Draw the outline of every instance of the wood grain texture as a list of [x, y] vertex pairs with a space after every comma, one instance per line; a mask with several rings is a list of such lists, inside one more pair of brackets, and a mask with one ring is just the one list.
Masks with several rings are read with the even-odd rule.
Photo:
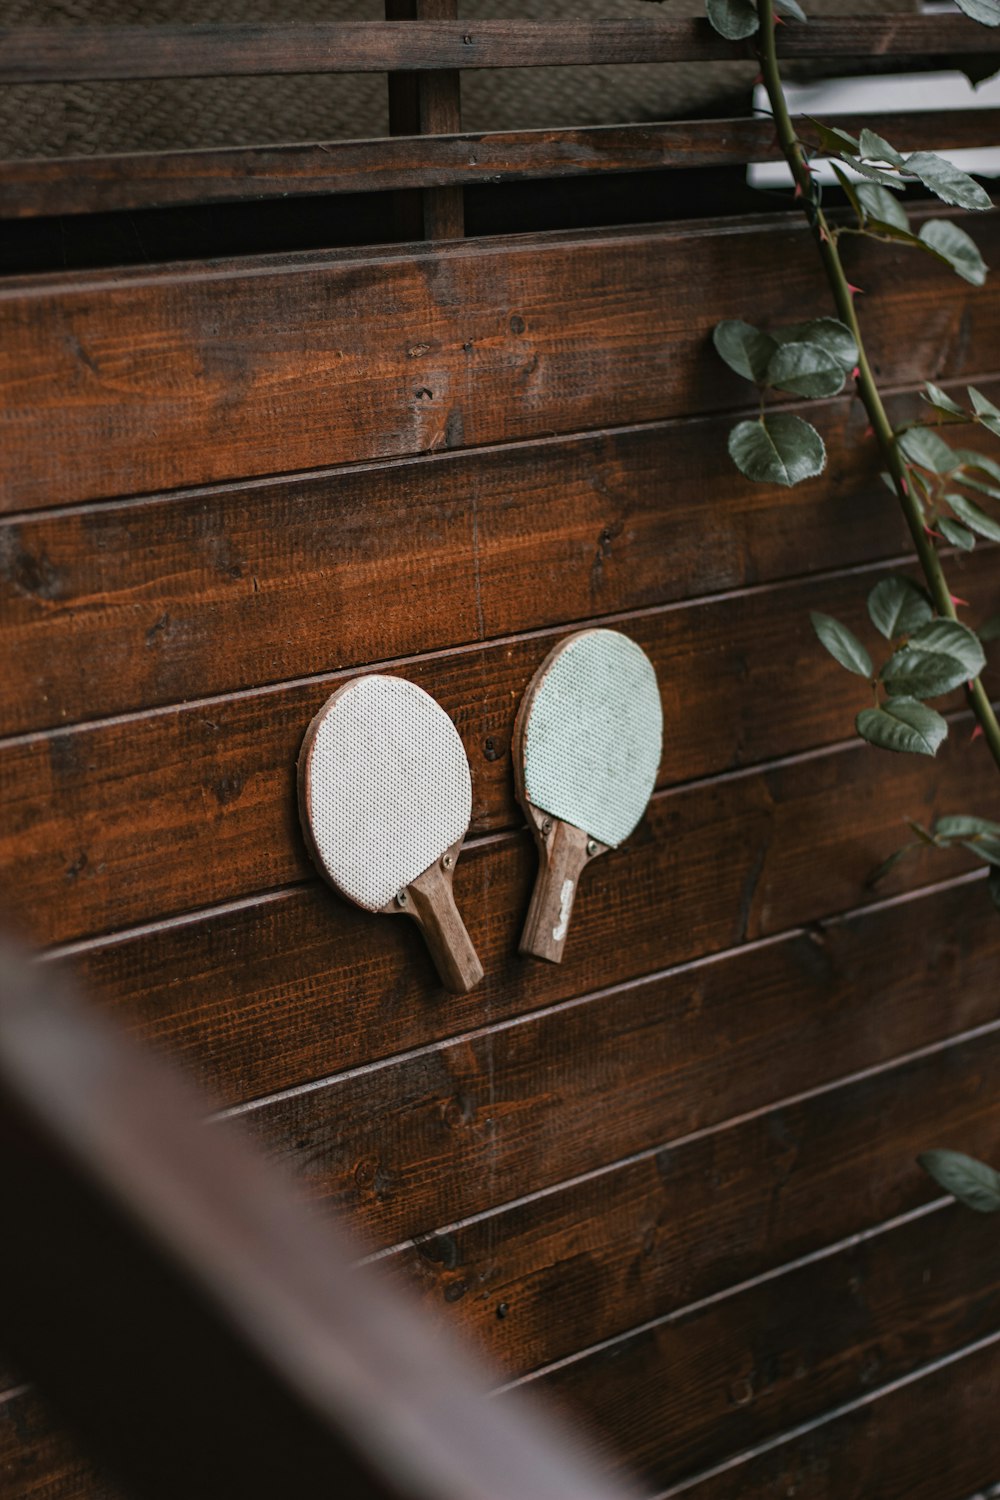
[[[0, 451], [0, 480], [7, 512], [96, 498], [726, 409], [746, 401], [746, 384], [719, 364], [708, 337], [718, 319], [745, 314], [749, 288], [760, 323], [807, 317], [828, 304], [807, 227], [784, 215], [761, 221], [700, 221], [697, 226], [544, 235], [415, 249], [301, 255], [178, 269], [10, 280], [0, 294], [0, 372], [9, 402]], [[881, 378], [898, 384], [990, 370], [1000, 336], [1000, 302], [965, 285], [928, 257], [909, 257], [900, 277], [900, 252], [879, 245], [849, 254], [850, 275], [866, 292], [866, 335]], [[988, 216], [974, 228], [987, 262], [1000, 258], [1000, 220]]]
[[[0, 219], [130, 210], [315, 194], [401, 190], [642, 171], [732, 165], [778, 157], [773, 127], [764, 119], [736, 118], [519, 131], [447, 133], [439, 129], [433, 137], [413, 135], [384, 139], [139, 153], [89, 157], [5, 160], [0, 185]], [[837, 125], [855, 135], [866, 125], [903, 151], [958, 149], [989, 145], [1000, 133], [998, 110], [940, 110], [927, 115], [888, 113], [838, 117]]]
[[[0, 731], [7, 734], [199, 697], [677, 600], [906, 552], [906, 529], [877, 477], [878, 457], [863, 440], [865, 416], [856, 401], [811, 405], [830, 455], [824, 478], [795, 491], [739, 482], [725, 449], [728, 418], [699, 419], [389, 463], [0, 522], [0, 649], [7, 666]], [[890, 404], [896, 421], [917, 414], [916, 395], [901, 395]], [[978, 381], [985, 393], [1000, 401], [1000, 382]], [[779, 744], [790, 749], [799, 744], [793, 732]]]
[[[941, 1193], [915, 1163], [917, 1153], [937, 1143], [996, 1160], [1000, 1149], [1000, 1118], [992, 1082], [999, 1053], [996, 1028], [986, 1040], [982, 1036], [738, 1118], [722, 1128], [697, 1131], [558, 1188], [421, 1236], [380, 1263], [390, 1273], [423, 1287], [425, 1301], [445, 1325], [457, 1322], [514, 1376], [672, 1314], [934, 1201]], [[760, 1319], [760, 1361], [768, 1359], [770, 1326]], [[370, 1222], [375, 1210], [358, 1206], [356, 1219]]]
[[[637, 1477], [650, 1494], [839, 1406], [995, 1332], [1000, 1324], [1000, 1263], [996, 1254], [995, 1223], [957, 1207], [911, 1222], [617, 1342], [530, 1383], [529, 1390], [555, 1398], [578, 1419], [581, 1436], [604, 1447], [612, 1464]], [[885, 1491], [865, 1488], [863, 1494], [881, 1497]], [[859, 1490], [843, 1490], [841, 1500]]]
[[854, 1409], [705, 1480], [667, 1491], [671, 1497], [682, 1493], [694, 1500], [785, 1500], [791, 1490], [817, 1500], [841, 1500], [852, 1493], [876, 1496], [881, 1500], [971, 1500], [981, 1500], [970, 1492], [994, 1485], [1000, 1466], [1000, 1431], [994, 1419], [1000, 1388], [1000, 1340], [994, 1339], [981, 1348], [973, 1346], [966, 1357], [931, 1368], [924, 1375], [858, 1403]]
[[[296, 815], [295, 766], [302, 735], [341, 676], [10, 741], [0, 749], [0, 898], [40, 943], [57, 942], [253, 894], [312, 874]], [[867, 589], [875, 579], [841, 579], [829, 593], [809, 583], [777, 591], [772, 615], [753, 594], [688, 611], [665, 610], [621, 622], [649, 655], [660, 676], [666, 728], [661, 787], [851, 734], [854, 714], [866, 704], [864, 683], [842, 672], [816, 643], [806, 624], [807, 609], [828, 604], [860, 628]], [[453, 718], [463, 738], [473, 772], [473, 835], [513, 828], [522, 822], [513, 797], [509, 749], [515, 710], [531, 677], [554, 643], [555, 632], [392, 666], [430, 692]], [[918, 813], [941, 782], [938, 768], [885, 762], [863, 747], [844, 758], [766, 773], [757, 781], [694, 791], [685, 806], [747, 797], [748, 819], [734, 836], [753, 845], [758, 828], [781, 816], [770, 788], [817, 775], [816, 765], [837, 766], [858, 789], [857, 822], [868, 829], [868, 850], [893, 837], [900, 818]], [[988, 804], [987, 757], [970, 750], [968, 804], [979, 790]], [[854, 905], [860, 872], [855, 865], [839, 904]], [[965, 576], [985, 579], [993, 558], [984, 552]], [[719, 886], [736, 892], [729, 930], [741, 931], [739, 884]], [[831, 806], [826, 815], [834, 841], [846, 837]], [[985, 616], [995, 607], [988, 582], [978, 603]], [[604, 879], [593, 867], [581, 895]]]
[[[152, 27], [0, 27], [0, 83], [14, 83], [95, 79], [457, 69], [476, 67], [525, 67], [596, 63], [663, 62], [753, 57], [750, 43], [727, 43], [703, 20], [638, 19], [546, 22], [515, 20], [417, 21], [404, 26], [371, 21], [281, 25], [160, 25]], [[962, 16], [926, 17], [817, 19], [807, 27], [787, 26], [778, 46], [783, 57], [867, 56], [873, 53], [906, 56], [980, 53], [983, 49], [983, 32]]]
[[[316, 883], [88, 946], [71, 954], [90, 989], [162, 1047], [181, 1056], [230, 1101], [259, 1096], [654, 971], [742, 941], [745, 931], [779, 932], [858, 902], [865, 876], [906, 835], [897, 819], [922, 808], [927, 787], [914, 778], [880, 819], [873, 809], [885, 805], [876, 774], [858, 786], [862, 812], [853, 828], [838, 813], [850, 782], [832, 777], [827, 796], [792, 795], [792, 781], [772, 775], [771, 786], [787, 799], [783, 847], [775, 847], [777, 814], [767, 808], [767, 787], [755, 781], [654, 802], [654, 819], [632, 847], [598, 862], [580, 895], [573, 950], [557, 970], [516, 959], [517, 941], [534, 873], [534, 854], [526, 837], [465, 850], [457, 871], [458, 900], [487, 973], [483, 987], [470, 997], [445, 997], [436, 987], [419, 935], [400, 924], [370, 919]], [[945, 877], [953, 859], [926, 854], [901, 869], [895, 884]], [[927, 966], [945, 984], [963, 946], [941, 946], [920, 940]], [[957, 897], [950, 922], [963, 901], [989, 912], [984, 891]], [[876, 758], [859, 749], [855, 763], [875, 769]], [[774, 978], [784, 1007], [792, 981]], [[992, 955], [983, 923], [971, 928]], [[861, 983], [864, 967], [851, 963], [851, 982]], [[814, 953], [808, 944], [793, 951], [804, 961]], [[789, 869], [796, 873], [794, 889], [781, 885]]]
[[5, 1500], [131, 1500], [112, 1480], [97, 1470], [35, 1391], [26, 1389], [0, 1398], [0, 1474]]
[[[361, 1224], [378, 1245], [391, 1244], [545, 1188], [774, 1104], [787, 1096], [836, 1079], [839, 1069], [879, 1065], [888, 1055], [861, 1037], [851, 1060], [824, 1055], [824, 1028], [818, 1023], [799, 1038], [795, 1065], [783, 1058], [800, 1029], [793, 1000], [773, 1028], [791, 1033], [783, 1048], [772, 1032], [765, 1040], [751, 1021], [721, 1065], [711, 1043], [711, 1020], [691, 1017], [691, 988], [702, 977], [686, 974], [563, 1006], [541, 1017], [495, 1028], [309, 1088], [295, 1090], [241, 1111], [241, 1119], [300, 1174], [310, 1196], [329, 1201]], [[935, 1061], [939, 1072], [961, 1076], [977, 1055], [976, 1092], [1000, 1056], [1000, 1036], [987, 1036], [967, 1046], [963, 1064]], [[736, 955], [715, 967], [707, 982], [718, 987], [756, 968]], [[785, 961], [812, 957], [818, 965], [831, 962], [823, 937], [802, 939]], [[1000, 1026], [1000, 1004], [985, 991], [967, 1000], [989, 1024]], [[712, 1008], [723, 1035], [733, 1036], [734, 1022]], [[802, 999], [821, 984], [806, 973], [801, 980]], [[831, 1027], [830, 1046], [837, 1048], [839, 1026]], [[865, 984], [873, 1013], [882, 1008]], [[892, 996], [885, 1002], [891, 1017], [896, 1003]]]

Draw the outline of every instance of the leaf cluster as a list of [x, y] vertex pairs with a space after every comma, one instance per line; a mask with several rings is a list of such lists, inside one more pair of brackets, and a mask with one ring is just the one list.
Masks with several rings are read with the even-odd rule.
[[[858, 362], [858, 347], [849, 327], [830, 316], [765, 332], [741, 320], [728, 320], [717, 325], [712, 336], [716, 350], [731, 369], [758, 387], [762, 403], [766, 393], [772, 390], [810, 398], [839, 394]], [[741, 422], [730, 432], [729, 451], [739, 470], [751, 479], [790, 486], [822, 472], [827, 458], [821, 436], [811, 424], [790, 413], [765, 414], [763, 410], [759, 419]]]
[[[934, 413], [933, 424], [917, 423], [901, 428], [895, 435], [898, 452], [928, 530], [963, 551], [972, 551], [978, 538], [1000, 542], [1000, 518], [990, 507], [1000, 500], [1000, 465], [993, 458], [970, 449], [953, 447], [942, 435], [941, 427], [976, 426], [1000, 437], [1000, 409], [975, 387], [967, 387], [969, 406], [964, 406], [933, 383], [926, 383], [921, 396]], [[896, 488], [891, 475], [882, 475], [891, 490]]]
[[806, 150], [818, 149], [831, 157], [831, 165], [855, 213], [856, 228], [836, 230], [834, 234], [857, 233], [886, 242], [908, 245], [936, 258], [973, 285], [982, 286], [988, 270], [974, 241], [963, 229], [947, 220], [931, 219], [914, 234], [906, 209], [896, 196], [909, 184], [920, 183], [947, 204], [976, 212], [986, 212], [994, 205], [985, 190], [970, 176], [933, 152], [917, 152], [904, 156], [879, 134], [865, 128], [857, 139], [846, 132], [809, 118], [815, 141], [802, 143]]
[[986, 662], [980, 638], [962, 622], [936, 616], [930, 598], [921, 586], [906, 577], [893, 576], [878, 583], [868, 596], [868, 613], [874, 627], [892, 648], [877, 674], [868, 650], [849, 628], [829, 615], [813, 612], [810, 619], [821, 643], [841, 666], [871, 682], [874, 703], [856, 716], [858, 734], [869, 743], [888, 750], [934, 756], [948, 734], [947, 720], [926, 701], [944, 696], [978, 675]]

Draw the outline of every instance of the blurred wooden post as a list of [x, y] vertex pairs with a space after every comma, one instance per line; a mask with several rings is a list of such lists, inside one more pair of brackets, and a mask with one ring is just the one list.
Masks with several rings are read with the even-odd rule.
[[209, 1106], [171, 1071], [73, 1000], [59, 976], [0, 945], [0, 1183], [9, 1212], [0, 1239], [0, 1335], [4, 1347], [136, 1500], [281, 1500], [573, 1500], [623, 1500], [624, 1491], [527, 1401], [491, 1400], [486, 1371], [455, 1342], [435, 1334], [419, 1306], [369, 1268], [351, 1267], [358, 1250], [299, 1202], [294, 1187], [228, 1126], [203, 1124]]
[[[461, 131], [460, 73], [457, 69], [436, 71], [389, 73], [389, 134], [407, 136], [457, 133]], [[398, 195], [398, 227], [403, 238], [437, 240], [463, 237], [464, 232], [464, 203], [462, 187], [434, 187], [407, 191]], [[404, 23], [413, 20], [451, 20], [457, 18], [457, 0], [385, 0], [386, 19]]]

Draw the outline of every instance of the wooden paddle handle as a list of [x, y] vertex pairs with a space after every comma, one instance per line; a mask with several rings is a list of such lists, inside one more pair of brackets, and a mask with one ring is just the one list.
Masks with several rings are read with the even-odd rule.
[[530, 811], [539, 851], [539, 869], [520, 942], [520, 952], [556, 963], [561, 962], [581, 872], [590, 859], [606, 851], [607, 846], [598, 843], [581, 830], [568, 823], [550, 817], [531, 807]]
[[443, 984], [456, 994], [468, 992], [483, 979], [484, 971], [454, 900], [452, 879], [460, 842], [409, 884], [405, 889], [407, 900], [404, 908], [415, 920], [421, 929]]

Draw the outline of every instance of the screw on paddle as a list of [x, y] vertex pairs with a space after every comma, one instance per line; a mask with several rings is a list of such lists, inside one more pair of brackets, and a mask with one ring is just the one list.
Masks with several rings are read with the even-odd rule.
[[621, 843], [640, 821], [653, 791], [662, 750], [662, 710], [654, 667], [640, 647], [621, 632], [592, 628], [565, 639], [550, 653], [534, 676], [517, 714], [512, 748], [517, 792], [538, 845], [540, 866], [520, 943], [520, 952], [560, 963], [581, 873], [590, 860]]
[[420, 927], [445, 987], [463, 994], [480, 982], [484, 972], [454, 901], [452, 884], [455, 866], [471, 817], [472, 795], [469, 762], [457, 729], [443, 708], [421, 688], [401, 677], [369, 674], [351, 680], [331, 696], [307, 729], [298, 760], [299, 811], [307, 844], [320, 873], [342, 894], [367, 911], [411, 916]]

